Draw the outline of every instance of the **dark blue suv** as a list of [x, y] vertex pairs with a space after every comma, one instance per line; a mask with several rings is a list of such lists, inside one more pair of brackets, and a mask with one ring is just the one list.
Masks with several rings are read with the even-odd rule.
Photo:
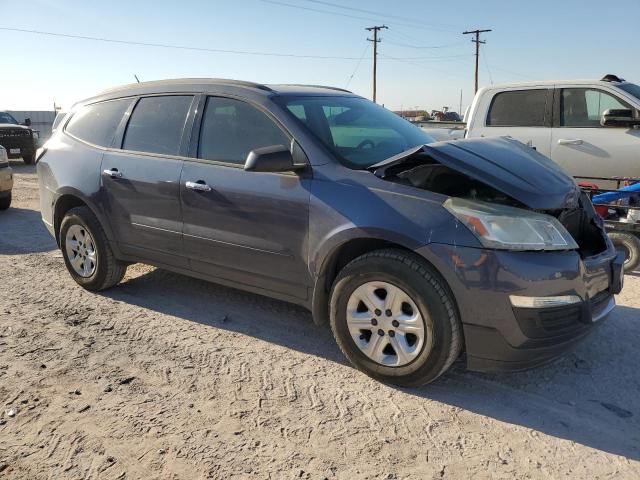
[[41, 152], [37, 164], [43, 219], [62, 251], [67, 268], [74, 280], [89, 291], [110, 288], [122, 280], [128, 264], [140, 262], [307, 306], [318, 324], [329, 321], [340, 348], [353, 364], [375, 378], [402, 385], [419, 385], [436, 379], [465, 351], [467, 367], [477, 370], [517, 370], [548, 362], [574, 345], [607, 316], [622, 285], [621, 264], [589, 200], [559, 167], [527, 146], [506, 138], [435, 143], [426, 133], [382, 107], [344, 90], [319, 86], [264, 85], [228, 80], [187, 79], [144, 83], [113, 89], [76, 104]]

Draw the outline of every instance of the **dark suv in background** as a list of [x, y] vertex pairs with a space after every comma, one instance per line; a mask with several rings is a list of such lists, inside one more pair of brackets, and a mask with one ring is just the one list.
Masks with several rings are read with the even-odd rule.
[[58, 242], [71, 277], [88, 290], [101, 290], [119, 283], [129, 263], [140, 262], [300, 304], [310, 309], [317, 324], [329, 320], [338, 345], [353, 364], [375, 378], [403, 385], [415, 385], [433, 381], [465, 350], [468, 368], [479, 370], [517, 370], [547, 362], [573, 346], [607, 316], [622, 285], [622, 266], [589, 200], [557, 165], [527, 146], [509, 139], [471, 140], [436, 143], [423, 131], [376, 104], [346, 91], [327, 87], [256, 84], [238, 81], [193, 79], [143, 83], [113, 89], [75, 105], [44, 148], [37, 165], [43, 220]]
[[13, 116], [6, 112], [0, 112], [0, 143], [7, 151], [9, 158], [22, 158], [26, 164], [33, 164], [35, 159], [36, 149], [37, 149], [36, 142], [37, 137], [35, 132], [30, 127], [31, 123], [30, 118], [26, 120], [24, 125], [21, 125]]

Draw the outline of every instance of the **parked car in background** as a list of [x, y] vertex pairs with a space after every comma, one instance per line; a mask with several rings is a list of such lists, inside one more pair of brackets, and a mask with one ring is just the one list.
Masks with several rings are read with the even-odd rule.
[[9, 165], [9, 161], [7, 153], [4, 147], [0, 146], [0, 210], [5, 210], [9, 208], [11, 204], [13, 183], [12, 170]]
[[548, 362], [582, 340], [615, 307], [614, 295], [622, 289], [622, 264], [587, 196], [554, 162], [512, 139], [478, 139], [435, 143], [425, 132], [382, 107], [346, 91], [329, 87], [259, 84], [227, 80], [188, 79], [142, 83], [116, 88], [79, 103], [69, 112], [43, 150], [37, 162], [42, 219], [60, 247], [71, 278], [88, 290], [100, 290], [119, 284], [130, 262], [144, 263], [300, 304], [310, 309], [317, 324], [329, 321], [338, 345], [353, 364], [374, 378], [403, 385], [418, 385], [435, 380], [465, 351], [470, 370], [517, 370]]
[[20, 125], [13, 116], [6, 112], [0, 112], [0, 145], [4, 147], [7, 151], [9, 158], [22, 158], [26, 164], [33, 164], [35, 160], [35, 155], [37, 147], [37, 133], [30, 128], [31, 123], [30, 119], [25, 120], [24, 125]]
[[[553, 160], [574, 177], [640, 177], [640, 86], [623, 80], [614, 75], [606, 75], [602, 80], [553, 81], [490, 86], [479, 90], [474, 99], [467, 120], [466, 138], [509, 136], [535, 148], [539, 152]], [[615, 188], [615, 183], [602, 181], [599, 186], [603, 188]]]

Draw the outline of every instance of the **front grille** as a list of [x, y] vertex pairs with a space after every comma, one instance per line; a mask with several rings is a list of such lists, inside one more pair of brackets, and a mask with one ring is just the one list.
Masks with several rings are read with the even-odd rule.
[[21, 138], [30, 137], [32, 133], [28, 130], [20, 129], [0, 129], [0, 139], [11, 138]]
[[0, 144], [6, 149], [8, 154], [11, 156], [10, 149], [20, 148], [26, 152], [33, 150], [33, 141], [30, 130], [22, 129], [10, 129], [0, 128]]

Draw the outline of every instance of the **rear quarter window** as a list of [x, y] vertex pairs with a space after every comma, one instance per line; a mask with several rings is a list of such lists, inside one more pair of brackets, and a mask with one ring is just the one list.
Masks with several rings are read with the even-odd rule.
[[132, 99], [128, 98], [97, 103], [89, 105], [83, 107], [74, 114], [66, 126], [65, 131], [75, 137], [86, 142], [103, 147], [110, 147], [116, 131], [116, 130], [124, 114], [131, 103]]
[[501, 92], [495, 95], [491, 103], [486, 122], [486, 126], [517, 126], [540, 127], [545, 126], [547, 107], [548, 93], [548, 89], [531, 89], [529, 90], [509, 91]]

